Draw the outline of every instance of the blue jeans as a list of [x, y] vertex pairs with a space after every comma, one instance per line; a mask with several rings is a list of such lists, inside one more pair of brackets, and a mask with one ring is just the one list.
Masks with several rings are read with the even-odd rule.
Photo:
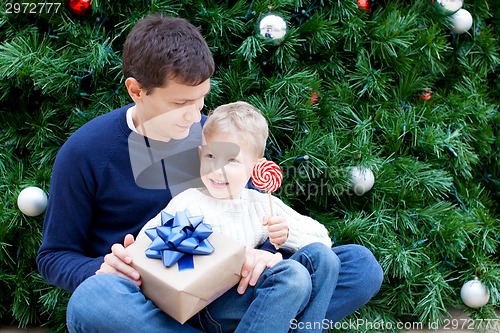
[[[238, 298], [230, 291], [215, 301], [183, 326], [160, 310], [142, 294], [140, 288], [127, 280], [114, 275], [95, 275], [85, 280], [74, 292], [68, 305], [67, 314], [67, 324], [70, 332], [155, 332], [159, 331], [173, 333], [193, 332], [200, 333], [205, 329], [210, 332], [222, 324], [231, 330], [238, 321], [242, 331], [254, 330], [254, 325], [264, 325], [261, 331], [286, 332], [291, 324], [278, 319], [276, 313], [266, 313], [263, 309], [238, 307], [231, 303], [223, 303], [223, 298]], [[382, 270], [370, 251], [360, 245], [344, 245], [332, 249], [340, 264], [340, 268], [335, 264], [331, 267], [329, 284], [334, 293], [327, 294], [329, 301], [326, 318], [331, 321], [336, 322], [353, 312], [363, 305], [377, 293], [382, 281]], [[268, 276], [279, 279], [292, 272], [304, 276], [304, 270], [298, 266], [306, 267], [308, 277], [313, 276], [306, 255], [299, 251], [295, 256], [276, 265], [260, 278], [257, 287], [248, 289], [241, 299], [244, 304], [248, 297], [260, 300], [259, 287], [267, 291], [272, 283]], [[282, 306], [285, 313], [278, 314], [304, 322], [317, 319], [313, 313], [314, 305], [309, 301], [305, 301], [305, 294], [314, 295], [314, 283], [312, 278], [309, 283], [300, 282], [301, 287], [288, 295], [286, 306]], [[284, 327], [270, 329], [270, 325], [278, 322]], [[242, 310], [249, 314], [246, 318], [238, 312]], [[214, 316], [213, 321], [208, 321], [207, 315]], [[273, 291], [273, 297], [280, 294]], [[319, 297], [326, 294], [318, 292]], [[316, 300], [318, 305], [323, 300]], [[220, 317], [223, 309], [224, 316]], [[292, 306], [290, 299], [294, 299]], [[284, 290], [291, 287], [287, 285]], [[202, 329], [202, 325], [208, 326]]]
[[[197, 327], [202, 328], [204, 332], [212, 333], [233, 332], [237, 333], [288, 332], [293, 321], [307, 323], [321, 322], [325, 316], [338, 275], [340, 264], [338, 257], [325, 245], [318, 243], [313, 243], [302, 248], [289, 259], [282, 261], [271, 268], [265, 270], [259, 279], [255, 287], [250, 287], [243, 296], [238, 294], [235, 287], [230, 290], [205, 308], [195, 318]], [[293, 332], [321, 332], [321, 330], [308, 330], [294, 329]]]

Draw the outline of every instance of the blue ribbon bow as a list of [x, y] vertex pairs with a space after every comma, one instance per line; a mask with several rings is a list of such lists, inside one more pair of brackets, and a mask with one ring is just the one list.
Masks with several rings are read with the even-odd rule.
[[151, 245], [146, 249], [145, 253], [148, 258], [161, 259], [166, 267], [170, 267], [177, 262], [179, 271], [194, 268], [193, 255], [195, 254], [204, 255], [211, 254], [214, 248], [207, 238], [212, 234], [212, 229], [210, 225], [203, 223], [203, 216], [191, 216], [188, 210], [176, 212], [174, 217], [163, 211], [161, 213], [161, 219], [162, 225], [158, 227], [147, 229], [145, 232], [152, 241]]

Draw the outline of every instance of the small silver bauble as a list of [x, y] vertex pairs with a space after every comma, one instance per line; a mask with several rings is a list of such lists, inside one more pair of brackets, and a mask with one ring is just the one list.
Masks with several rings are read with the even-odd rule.
[[461, 8], [462, 8], [463, 4], [463, 0], [436, 0], [444, 9], [451, 12], [455, 12]]
[[452, 15], [451, 14], [452, 24], [451, 30], [457, 34], [461, 34], [464, 33], [470, 29], [472, 25], [473, 21], [471, 14], [466, 10], [464, 9], [459, 9], [457, 12]]
[[273, 40], [280, 39], [284, 37], [287, 31], [287, 26], [285, 20], [281, 16], [274, 14], [269, 14], [264, 16], [259, 23], [259, 31], [260, 35], [266, 38]]
[[474, 308], [478, 308], [483, 306], [487, 304], [490, 298], [489, 291], [486, 286], [484, 286], [480, 280], [476, 276], [474, 279], [467, 282], [462, 286], [461, 291], [461, 297], [464, 303], [469, 307]]
[[17, 203], [19, 208], [22, 213], [28, 216], [37, 216], [43, 213], [47, 206], [48, 201], [47, 196], [41, 188], [31, 186], [26, 188], [22, 190], [18, 196]]
[[351, 185], [352, 190], [356, 195], [360, 196], [369, 191], [373, 187], [374, 183], [374, 175], [371, 170], [367, 168], [353, 167], [348, 173]]

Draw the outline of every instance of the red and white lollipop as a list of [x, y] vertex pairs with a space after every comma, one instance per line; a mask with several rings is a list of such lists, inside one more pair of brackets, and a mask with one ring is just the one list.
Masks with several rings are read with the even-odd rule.
[[[259, 189], [264, 191], [268, 193], [271, 216], [274, 216], [271, 197], [271, 193], [279, 189], [283, 178], [282, 172], [279, 166], [275, 163], [271, 161], [263, 160], [263, 161], [256, 163], [252, 171], [252, 181], [255, 186]], [[274, 244], [275, 248], [279, 249], [278, 245]]]
[[256, 163], [253, 169], [252, 174], [252, 181], [255, 186], [259, 189], [265, 191], [266, 193], [270, 193], [274, 192], [280, 188], [283, 177], [282, 172], [279, 166], [275, 163], [267, 160], [263, 160], [263, 161]]
[[283, 177], [281, 168], [275, 163], [267, 160], [263, 160], [263, 161], [256, 163], [252, 171], [252, 181], [255, 186], [259, 189], [265, 191], [269, 196], [269, 201], [270, 205], [271, 215], [275, 215], [273, 213], [271, 198], [271, 193], [279, 189], [281, 185]]

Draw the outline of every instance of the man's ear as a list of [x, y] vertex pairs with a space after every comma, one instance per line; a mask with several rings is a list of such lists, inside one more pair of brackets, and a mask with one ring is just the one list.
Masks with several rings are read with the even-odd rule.
[[133, 101], [137, 104], [142, 101], [142, 97], [145, 92], [142, 90], [141, 85], [136, 79], [132, 77], [128, 77], [125, 81], [125, 85], [129, 94]]

